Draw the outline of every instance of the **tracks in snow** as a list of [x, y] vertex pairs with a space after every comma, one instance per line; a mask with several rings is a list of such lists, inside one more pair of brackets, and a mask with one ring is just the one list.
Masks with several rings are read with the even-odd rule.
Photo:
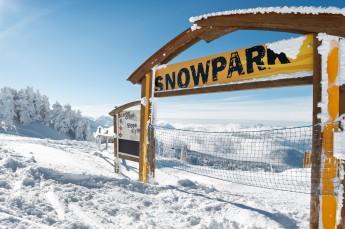
[[105, 228], [110, 228], [114, 225], [111, 225], [101, 222], [106, 220], [92, 213], [84, 211], [78, 204], [74, 203], [70, 203], [66, 205], [62, 202], [53, 190], [50, 190], [50, 191], [46, 193], [46, 198], [47, 200], [51, 205], [54, 209], [57, 214], [59, 220], [62, 221], [77, 217], [80, 221], [86, 224], [92, 228], [102, 229]]

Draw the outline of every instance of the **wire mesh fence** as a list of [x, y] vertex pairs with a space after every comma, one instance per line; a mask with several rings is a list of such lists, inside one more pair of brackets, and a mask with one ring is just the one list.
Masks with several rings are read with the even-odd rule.
[[222, 132], [208, 132], [166, 128], [158, 126], [154, 126], [156, 164], [159, 166], [181, 169], [190, 172], [214, 178], [241, 184], [272, 189], [304, 193], [310, 193], [311, 185], [311, 170], [312, 126], [307, 126], [292, 128], [252, 131]]

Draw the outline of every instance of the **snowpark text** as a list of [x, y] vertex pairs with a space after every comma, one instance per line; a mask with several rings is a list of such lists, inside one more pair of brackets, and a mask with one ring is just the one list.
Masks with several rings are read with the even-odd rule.
[[265, 45], [259, 45], [248, 48], [218, 54], [206, 57], [198, 58], [193, 60], [158, 68], [155, 74], [155, 91], [159, 92], [163, 91], [221, 84], [270, 76], [276, 74], [286, 74], [304, 71], [308, 72], [312, 72], [313, 64], [312, 36], [309, 35], [285, 41], [289, 48], [296, 46], [293, 54], [290, 49], [285, 52], [284, 47], [277, 42]]

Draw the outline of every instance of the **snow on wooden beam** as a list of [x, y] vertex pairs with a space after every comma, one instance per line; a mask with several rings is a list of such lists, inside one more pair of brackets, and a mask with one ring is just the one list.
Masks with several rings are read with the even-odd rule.
[[332, 35], [345, 37], [345, 16], [337, 14], [321, 14], [317, 15], [307, 14], [290, 14], [268, 13], [266, 14], [252, 14], [230, 15], [219, 16], [211, 17], [194, 22], [203, 29], [203, 27], [212, 26], [235, 27], [242, 29], [265, 30], [272, 31], [282, 31], [296, 33], [316, 33], [323, 32]]
[[307, 11], [304, 7], [305, 13], [301, 8], [299, 12], [294, 12], [289, 8], [291, 12], [286, 8], [282, 7], [280, 13], [276, 12], [262, 11], [265, 13], [255, 13], [231, 14], [218, 15], [212, 16], [195, 18], [192, 22], [196, 24], [193, 28], [189, 28], [177, 36], [165, 45], [150, 57], [131, 74], [128, 80], [134, 84], [139, 84], [142, 79], [154, 66], [168, 63], [172, 59], [199, 41], [204, 40], [208, 42], [213, 40], [235, 30], [243, 29], [277, 31], [280, 31], [305, 34], [308, 33], [316, 33], [323, 32], [333, 35], [345, 37], [345, 14], [340, 14], [345, 10], [336, 8], [316, 8], [314, 12], [307, 13], [311, 8]]
[[245, 9], [241, 9], [224, 11], [214, 12], [192, 17], [188, 20], [192, 23], [193, 23], [199, 20], [206, 19], [210, 17], [219, 16], [231, 15], [252, 14], [265, 14], [269, 13], [286, 14], [307, 14], [311, 15], [328, 14], [337, 14], [345, 16], [345, 8], [331, 7], [326, 7], [304, 6], [296, 6], [298, 7], [290, 6], [292, 7], [286, 6], [282, 6], [284, 7], [261, 7]]

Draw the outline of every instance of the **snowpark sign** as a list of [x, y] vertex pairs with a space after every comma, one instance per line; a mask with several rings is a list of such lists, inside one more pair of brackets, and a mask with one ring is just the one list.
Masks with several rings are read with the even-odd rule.
[[158, 67], [155, 73], [155, 89], [156, 93], [167, 91], [190, 89], [201, 87], [208, 87], [257, 80], [264, 80], [269, 77], [280, 76], [288, 77], [289, 73], [293, 77], [295, 73], [304, 73], [310, 76], [313, 70], [313, 38], [311, 34], [304, 36], [288, 40], [279, 41], [274, 43], [254, 46], [249, 48], [245, 48], [233, 51], [221, 53], [175, 64]]

